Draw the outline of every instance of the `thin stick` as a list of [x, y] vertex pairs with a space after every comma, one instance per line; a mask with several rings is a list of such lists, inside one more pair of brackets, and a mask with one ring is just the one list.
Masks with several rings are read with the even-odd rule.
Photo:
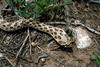
[[38, 45], [37, 48], [41, 50], [43, 52], [45, 51], [40, 47]]
[[71, 24], [77, 26], [79, 26], [77, 25], [84, 27], [90, 31], [96, 34], [100, 35], [100, 32], [93, 29], [81, 23], [80, 22], [79, 20], [75, 20], [75, 22]]
[[14, 67], [15, 65], [8, 59], [9, 58], [5, 56], [5, 59]]
[[16, 56], [15, 61], [17, 59], [20, 53], [26, 42], [29, 36], [28, 33], [23, 43]]
[[59, 25], [57, 24], [62, 25], [66, 25], [66, 22], [48, 22], [48, 24], [53, 24], [51, 25], [56, 24]]
[[27, 30], [29, 38], [29, 42], [30, 50], [30, 57], [32, 55], [31, 51], [32, 49], [31, 44], [32, 46], [31, 42], [32, 44], [30, 37], [30, 32], [29, 27]]
[[49, 53], [40, 47], [38, 45], [37, 48], [38, 48], [43, 52], [47, 54], [55, 61], [60, 64], [64, 66], [66, 66], [66, 65], [57, 59], [54, 58], [52, 54]]

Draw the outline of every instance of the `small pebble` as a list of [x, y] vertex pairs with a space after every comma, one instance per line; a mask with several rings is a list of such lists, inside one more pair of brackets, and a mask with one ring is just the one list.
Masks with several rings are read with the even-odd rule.
[[41, 58], [41, 62], [42, 60], [43, 64], [46, 60], [46, 58]]
[[0, 52], [0, 58], [4, 57], [3, 56], [2, 52], [1, 54]]

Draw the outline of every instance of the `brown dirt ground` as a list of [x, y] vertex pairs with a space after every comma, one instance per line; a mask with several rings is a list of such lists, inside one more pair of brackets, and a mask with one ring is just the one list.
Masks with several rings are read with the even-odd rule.
[[[4, 54], [3, 55], [3, 57], [0, 57], [0, 67], [13, 67], [14, 64], [15, 66], [16, 67], [96, 67], [95, 59], [95, 55], [100, 55], [100, 35], [99, 35], [92, 33], [89, 30], [88, 32], [90, 35], [92, 39], [93, 43], [91, 46], [85, 49], [77, 49], [75, 43], [74, 45], [73, 43], [74, 47], [67, 47], [69, 48], [59, 47], [57, 44], [53, 39], [52, 37], [45, 33], [38, 31], [34, 29], [29, 29], [30, 32], [30, 39], [35, 43], [31, 46], [30, 47], [30, 42], [28, 38], [19, 55], [17, 58], [18, 59], [15, 59], [18, 52], [20, 48], [21, 47], [22, 47], [24, 41], [27, 35], [27, 31], [28, 29], [22, 29], [17, 31], [11, 32], [7, 32], [0, 30], [0, 53]], [[86, 25], [96, 30], [100, 31], [100, 5], [91, 5], [88, 7], [87, 7], [82, 4], [81, 4], [77, 6], [69, 5], [70, 10], [69, 13], [69, 15], [72, 17], [68, 19], [72, 19], [74, 18], [79, 19]], [[67, 26], [61, 25], [57, 25], [61, 27], [65, 27]]]

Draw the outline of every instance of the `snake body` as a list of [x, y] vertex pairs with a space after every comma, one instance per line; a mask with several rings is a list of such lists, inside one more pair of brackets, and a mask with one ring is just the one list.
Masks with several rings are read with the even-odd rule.
[[56, 41], [58, 43], [61, 45], [69, 45], [71, 41], [70, 42], [70, 38], [63, 29], [56, 27], [50, 26], [52, 25], [47, 25], [43, 23], [41, 23], [34, 21], [31, 19], [27, 20], [29, 19], [20, 19], [16, 21], [12, 22], [7, 22], [6, 20], [2, 19], [0, 19], [0, 29], [1, 29], [5, 31], [15, 31], [22, 28], [27, 27], [31, 27], [40, 31], [47, 33], [53, 37]]

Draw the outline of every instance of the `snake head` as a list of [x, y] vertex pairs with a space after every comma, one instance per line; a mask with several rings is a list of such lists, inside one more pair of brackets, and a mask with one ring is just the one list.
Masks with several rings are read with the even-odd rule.
[[55, 27], [53, 30], [53, 34], [51, 34], [54, 39], [62, 46], [66, 46], [70, 45], [71, 41], [71, 39], [63, 29]]

